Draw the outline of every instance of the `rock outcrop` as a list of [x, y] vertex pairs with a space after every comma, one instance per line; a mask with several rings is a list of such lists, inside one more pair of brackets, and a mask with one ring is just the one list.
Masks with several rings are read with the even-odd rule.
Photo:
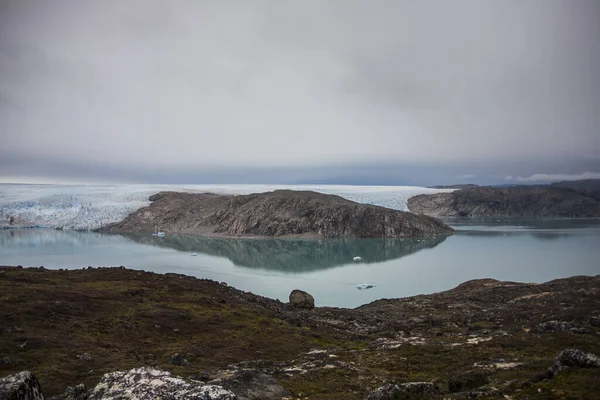
[[291, 292], [289, 296], [289, 301], [292, 307], [306, 309], [313, 309], [315, 306], [315, 304], [313, 296], [306, 292], [301, 290], [296, 289]]
[[414, 213], [438, 217], [572, 217], [595, 217], [600, 216], [600, 200], [588, 195], [569, 188], [542, 186], [517, 186], [515, 187], [477, 187], [467, 188], [449, 193], [441, 193], [429, 195], [419, 195], [408, 199], [408, 209]]
[[30, 371], [24, 371], [19, 373], [5, 377], [0, 379], [0, 399], [7, 400], [44, 400], [44, 396], [42, 392], [40, 384], [36, 377]]
[[133, 213], [121, 222], [104, 227], [102, 231], [121, 233], [153, 232], [158, 229], [169, 234], [178, 233], [211, 236], [242, 237], [274, 236], [369, 237], [428, 237], [453, 233], [452, 229], [437, 219], [372, 205], [356, 203], [338, 196], [305, 191], [278, 190], [266, 193], [234, 196], [209, 194], [197, 194], [173, 192], [162, 192], [150, 197], [152, 204]]
[[208, 383], [219, 386], [231, 391], [237, 395], [239, 400], [279, 400], [290, 396], [290, 392], [275, 380], [272, 376], [253, 370], [244, 369], [223, 374], [221, 374]]
[[550, 372], [554, 375], [569, 368], [575, 367], [582, 368], [600, 368], [600, 358], [594, 354], [585, 352], [578, 349], [567, 349], [560, 352], [554, 360], [552, 365], [550, 368]]
[[105, 374], [98, 385], [92, 391], [88, 400], [102, 400], [106, 399], [117, 400], [137, 399], [142, 400], [150, 400], [162, 398], [176, 400], [238, 400], [237, 396], [230, 391], [215, 385], [207, 385], [201, 382], [188, 381], [157, 368], [143, 367], [128, 371]]

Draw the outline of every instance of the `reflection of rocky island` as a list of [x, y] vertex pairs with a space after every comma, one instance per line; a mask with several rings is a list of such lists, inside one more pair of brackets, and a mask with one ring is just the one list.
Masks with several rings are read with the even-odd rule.
[[353, 262], [353, 256], [360, 256], [365, 263], [380, 262], [396, 259], [437, 245], [446, 239], [446, 236], [423, 239], [395, 238], [375, 238], [371, 239], [347, 238], [325, 239], [236, 239], [214, 238], [186, 235], [169, 235], [163, 238], [154, 237], [149, 235], [127, 235], [136, 242], [175, 249], [181, 251], [202, 253], [215, 256], [226, 257], [236, 265], [245, 267], [271, 269], [288, 272], [303, 272], [329, 268], [346, 264]]
[[372, 205], [356, 203], [338, 196], [308, 191], [277, 190], [272, 192], [235, 196], [227, 195], [162, 192], [150, 197], [152, 204], [131, 214], [121, 222], [104, 227], [103, 231], [118, 233], [129, 233], [152, 232], [159, 228], [168, 234], [188, 234], [227, 237], [279, 237], [283, 236], [342, 237], [428, 237], [453, 233], [452, 229], [437, 219]]

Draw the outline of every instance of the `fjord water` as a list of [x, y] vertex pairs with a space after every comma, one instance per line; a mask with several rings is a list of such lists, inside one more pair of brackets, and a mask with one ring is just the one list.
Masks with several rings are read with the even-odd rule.
[[[427, 239], [228, 239], [175, 235], [162, 238], [149, 235], [135, 235], [127, 236], [47, 229], [0, 229], [0, 265], [43, 266], [47, 268], [73, 268], [124, 265], [131, 268], [164, 273], [170, 272], [223, 281], [240, 289], [286, 301], [290, 291], [297, 288], [305, 290], [314, 295], [317, 305], [354, 307], [382, 298], [394, 298], [446, 290], [470, 279], [487, 278], [527, 282], [542, 282], [567, 276], [600, 274], [600, 219], [533, 220], [519, 219], [465, 220], [447, 220], [457, 230], [456, 235]], [[377, 284], [374, 289], [358, 290], [355, 286], [362, 283]], [[353, 261], [354, 256], [362, 257], [360, 261]]]

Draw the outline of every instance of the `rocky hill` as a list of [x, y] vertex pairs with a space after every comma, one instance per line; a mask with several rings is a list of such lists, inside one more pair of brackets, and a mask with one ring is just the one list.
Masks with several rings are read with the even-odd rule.
[[569, 188], [588, 195], [600, 200], [600, 179], [585, 179], [587, 180], [567, 181], [554, 182], [549, 186], [560, 188]]
[[121, 233], [153, 232], [158, 229], [169, 234], [176, 233], [212, 236], [241, 237], [276, 236], [369, 237], [427, 237], [454, 233], [452, 229], [437, 219], [371, 205], [357, 203], [338, 196], [322, 194], [310, 191], [279, 190], [266, 193], [234, 196], [228, 195], [181, 193], [177, 192], [162, 192], [150, 197], [152, 204], [133, 213], [121, 222], [104, 227], [102, 231]]
[[430, 195], [420, 195], [410, 198], [408, 202], [408, 207], [411, 212], [438, 217], [484, 217], [489, 216], [498, 217], [503, 216], [526, 217], [600, 217], [600, 200], [574, 189], [550, 186], [517, 186], [515, 187], [477, 187], [467, 188], [448, 193], [442, 193]]

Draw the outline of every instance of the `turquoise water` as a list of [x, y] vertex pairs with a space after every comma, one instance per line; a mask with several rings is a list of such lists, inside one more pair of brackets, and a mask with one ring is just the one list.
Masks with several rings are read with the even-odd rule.
[[[90, 266], [113, 266], [124, 265], [130, 268], [159, 272], [174, 272], [222, 281], [243, 290], [286, 301], [290, 291], [299, 288], [313, 294], [318, 305], [354, 307], [382, 298], [401, 297], [449, 289], [467, 280], [481, 278], [533, 282], [542, 282], [567, 276], [600, 274], [600, 220], [529, 220], [521, 219], [499, 220], [447, 220], [458, 232], [453, 236], [430, 239], [336, 239], [323, 240], [277, 239], [222, 239], [187, 236], [170, 236], [159, 238], [148, 235], [124, 236], [85, 232], [32, 229], [0, 230], [0, 265], [43, 266], [47, 268], [78, 268]], [[356, 286], [362, 283], [377, 284], [373, 289], [358, 290]]]

